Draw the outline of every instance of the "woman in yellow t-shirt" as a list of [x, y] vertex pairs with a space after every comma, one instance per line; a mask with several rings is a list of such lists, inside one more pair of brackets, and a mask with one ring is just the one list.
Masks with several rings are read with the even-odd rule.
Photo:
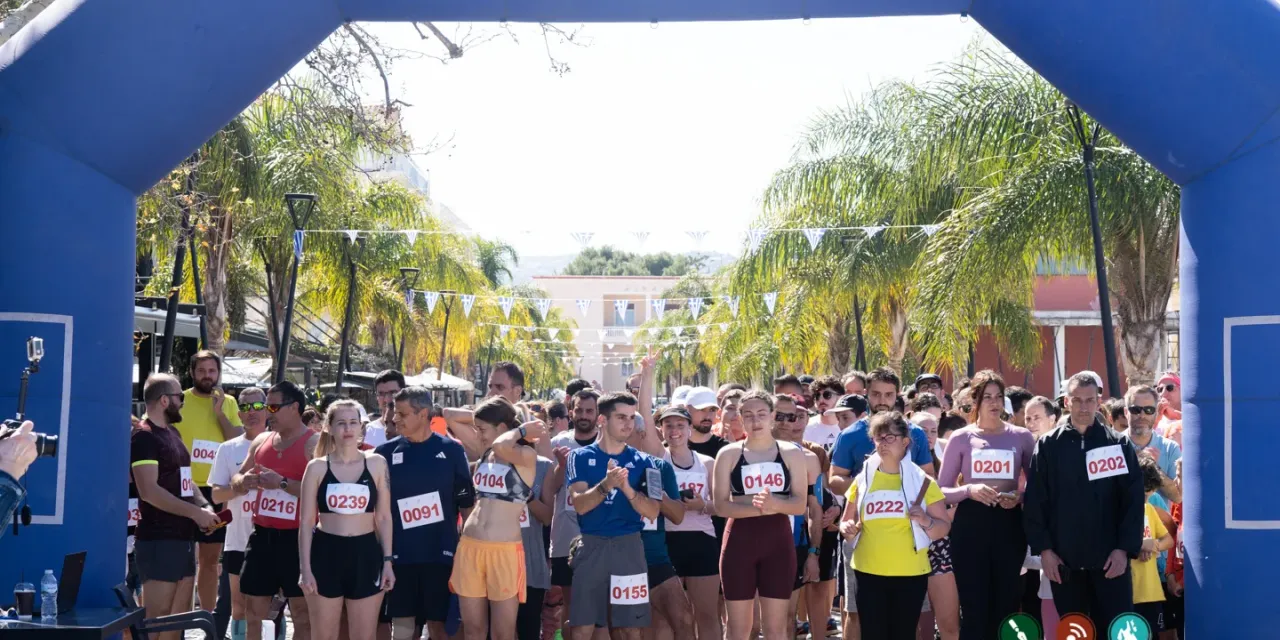
[[950, 523], [941, 489], [907, 455], [911, 442], [908, 424], [900, 412], [877, 413], [869, 423], [868, 434], [875, 444], [876, 452], [866, 460], [847, 493], [848, 499], [840, 527], [841, 534], [854, 545], [853, 564], [857, 581], [856, 599], [862, 637], [880, 640], [913, 640], [931, 569], [928, 554], [929, 543], [947, 535]]
[[[1143, 542], [1139, 558], [1131, 561], [1134, 611], [1146, 619], [1153, 635], [1157, 636], [1165, 630], [1163, 607], [1165, 596], [1156, 558], [1160, 553], [1173, 548], [1173, 539], [1157, 513], [1156, 507], [1146, 501], [1144, 508]], [[1145, 495], [1147, 501], [1162, 485], [1162, 476], [1155, 458], [1145, 451], [1138, 455], [1138, 464], [1143, 476]]]

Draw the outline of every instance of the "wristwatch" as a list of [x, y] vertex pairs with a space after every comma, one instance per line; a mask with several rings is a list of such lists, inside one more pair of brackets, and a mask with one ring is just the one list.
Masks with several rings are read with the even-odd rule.
[[287, 488], [289, 480], [286, 478], [281, 480], [280, 486], [281, 490], [283, 490], [287, 491]]
[[527, 430], [525, 426], [521, 425], [518, 429], [521, 439], [527, 439]]
[[393, 562], [394, 560], [394, 556], [392, 555], [385, 555], [387, 556], [383, 556], [383, 562]]
[[820, 549], [813, 547], [809, 547], [807, 552], [811, 555], [816, 555], [814, 556], [820, 555]]

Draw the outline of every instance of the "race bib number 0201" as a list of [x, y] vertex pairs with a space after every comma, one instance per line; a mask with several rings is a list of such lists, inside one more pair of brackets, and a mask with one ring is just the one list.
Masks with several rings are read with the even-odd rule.
[[335, 483], [327, 486], [326, 495], [326, 504], [330, 511], [337, 514], [352, 515], [364, 513], [369, 504], [370, 494], [369, 486], [351, 483]]
[[506, 465], [494, 463], [485, 463], [478, 466], [472, 480], [477, 490], [483, 493], [498, 494], [503, 494], [507, 493], [506, 478], [511, 468]]
[[274, 489], [270, 490], [262, 490], [258, 502], [258, 515], [291, 521], [298, 519], [298, 498], [283, 490]]
[[767, 462], [763, 463], [749, 464], [742, 467], [741, 478], [745, 494], [772, 493], [781, 492], [784, 482], [782, 464], [777, 462]]
[[648, 585], [648, 577], [646, 573], [627, 576], [611, 576], [610, 595], [610, 603], [616, 605], [641, 605], [649, 602]]
[[1121, 475], [1128, 474], [1127, 463], [1121, 445], [1112, 445], [1091, 450], [1086, 452], [1086, 470], [1090, 481]]
[[903, 494], [899, 491], [882, 490], [870, 492], [864, 505], [863, 521], [890, 518], [906, 518], [906, 501]]
[[1014, 451], [1001, 449], [974, 449], [971, 453], [971, 471], [969, 477], [973, 479], [1000, 479], [1011, 480], [1015, 479], [1014, 470]]
[[194, 485], [192, 477], [192, 471], [190, 467], [180, 467], [180, 496], [186, 498], [194, 496]]
[[439, 492], [431, 492], [429, 493], [398, 500], [397, 505], [403, 528], [408, 529], [414, 528], [443, 521], [442, 507]]

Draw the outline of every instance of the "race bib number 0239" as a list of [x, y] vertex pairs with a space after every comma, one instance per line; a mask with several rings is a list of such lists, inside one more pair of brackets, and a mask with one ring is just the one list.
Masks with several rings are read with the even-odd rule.
[[904, 518], [906, 514], [906, 500], [901, 492], [888, 490], [870, 491], [864, 505], [863, 521], [890, 518]]
[[1002, 449], [974, 449], [971, 453], [971, 468], [970, 479], [1002, 479], [1011, 480], [1015, 479], [1014, 470], [1014, 451]]
[[397, 505], [403, 527], [405, 530], [443, 521], [442, 507], [439, 492], [432, 492], [398, 500]]
[[1121, 445], [1112, 445], [1091, 450], [1086, 452], [1086, 470], [1090, 481], [1121, 475], [1128, 474], [1127, 463]]
[[262, 490], [258, 502], [258, 515], [291, 521], [298, 519], [298, 498], [283, 490], [273, 489], [271, 490]]
[[745, 494], [772, 493], [781, 492], [784, 482], [782, 464], [777, 462], [767, 462], [763, 463], [749, 464], [742, 467], [741, 478]]
[[641, 605], [649, 602], [648, 585], [648, 577], [646, 573], [627, 576], [611, 576], [610, 595], [610, 603], [616, 605]]
[[326, 504], [330, 511], [337, 514], [352, 515], [364, 513], [369, 503], [370, 491], [368, 486], [352, 483], [335, 483], [327, 486], [326, 493]]

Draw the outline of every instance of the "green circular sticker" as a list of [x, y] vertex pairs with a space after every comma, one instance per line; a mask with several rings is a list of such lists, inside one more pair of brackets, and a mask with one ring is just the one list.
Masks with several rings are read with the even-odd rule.
[[1000, 625], [999, 640], [1043, 640], [1042, 632], [1040, 626], [1033, 617], [1025, 613], [1016, 613], [1006, 618]]
[[1147, 620], [1142, 616], [1136, 613], [1123, 613], [1115, 618], [1111, 623], [1108, 630], [1108, 640], [1151, 640], [1151, 631]]

